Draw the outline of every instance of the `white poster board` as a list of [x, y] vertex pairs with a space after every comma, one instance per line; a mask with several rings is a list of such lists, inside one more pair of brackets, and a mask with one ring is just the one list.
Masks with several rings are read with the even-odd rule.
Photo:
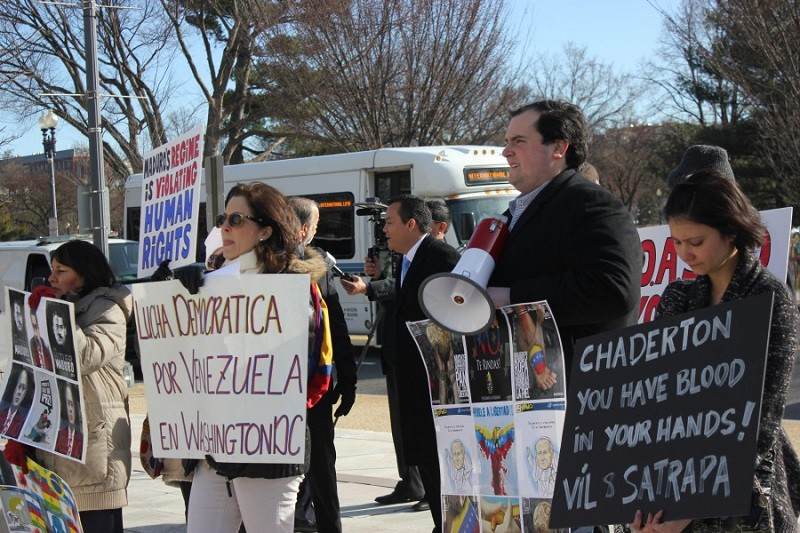
[[62, 300], [42, 298], [36, 310], [32, 310], [28, 304], [29, 293], [7, 287], [5, 296], [8, 313], [3, 329], [10, 338], [12, 357], [7, 363], [0, 401], [0, 434], [4, 437], [83, 463], [86, 455], [87, 436], [80, 368], [74, 334], [76, 327], [73, 304]]
[[[679, 279], [692, 279], [696, 276], [691, 270], [678, 256], [670, 236], [669, 226], [664, 225], [639, 228], [639, 235], [642, 243], [643, 259], [639, 323], [648, 322], [652, 320], [661, 295], [669, 283]], [[787, 274], [792, 214], [792, 207], [760, 211], [762, 222], [768, 230], [767, 240], [758, 252], [762, 265], [780, 280], [786, 280]]]
[[169, 260], [171, 269], [195, 263], [198, 230], [201, 180], [203, 170], [204, 128], [201, 124], [176, 139], [145, 154], [143, 170], [137, 277], [141, 278], [152, 274], [164, 260]]
[[190, 295], [178, 280], [132, 285], [154, 456], [160, 458], [202, 458], [208, 455], [221, 462], [272, 463], [296, 464], [304, 462], [308, 356], [309, 276], [298, 273], [209, 277], [197, 295]]

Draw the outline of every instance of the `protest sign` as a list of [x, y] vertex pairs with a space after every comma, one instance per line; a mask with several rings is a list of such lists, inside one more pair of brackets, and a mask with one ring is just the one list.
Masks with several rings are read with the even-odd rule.
[[73, 493], [63, 479], [53, 472], [43, 467], [28, 457], [26, 460], [27, 472], [12, 464], [16, 485], [0, 485], [0, 504], [2, 508], [2, 519], [0, 519], [0, 526], [5, 525], [5, 531], [12, 532], [18, 531], [29, 533], [78, 533], [82, 531], [79, 513]]
[[539, 531], [534, 524], [548, 523], [566, 406], [563, 352], [555, 321], [545, 301], [504, 307], [497, 311], [495, 321], [487, 331], [473, 336], [459, 336], [443, 330], [428, 320], [406, 323], [426, 367], [440, 465], [443, 522], [445, 531], [510, 533]]
[[203, 170], [204, 126], [200, 125], [185, 133], [177, 139], [156, 148], [145, 154], [142, 182], [141, 212], [137, 276], [141, 278], [152, 274], [164, 260], [169, 260], [171, 269], [195, 263], [198, 229], [201, 179]]
[[638, 509], [646, 515], [664, 510], [664, 520], [744, 515], [750, 510], [757, 436], [773, 295], [766, 294], [579, 340], [576, 344], [563, 441], [567, 451], [560, 456], [550, 527], [565, 527], [630, 522]]
[[273, 463], [297, 464], [304, 462], [308, 355], [308, 312], [309, 276], [297, 274], [211, 276], [196, 295], [190, 295], [180, 282], [172, 281], [132, 285], [154, 456], [160, 458], [202, 458], [209, 455], [222, 462]]
[[[692, 279], [696, 276], [691, 270], [678, 256], [671, 238], [668, 225], [643, 227], [638, 229], [643, 253], [639, 323], [650, 322], [653, 318], [661, 295], [669, 283], [679, 279]], [[768, 232], [764, 245], [757, 251], [761, 264], [780, 280], [785, 280], [787, 276], [792, 213], [792, 207], [760, 211], [762, 221]]]
[[86, 433], [79, 360], [74, 338], [75, 322], [73, 305], [68, 302], [47, 298], [42, 299], [35, 313], [27, 304], [29, 293], [8, 288], [5, 295], [7, 308], [12, 309], [4, 331], [11, 331], [12, 344], [12, 356], [0, 399], [0, 435], [84, 463], [86, 443], [83, 437]]

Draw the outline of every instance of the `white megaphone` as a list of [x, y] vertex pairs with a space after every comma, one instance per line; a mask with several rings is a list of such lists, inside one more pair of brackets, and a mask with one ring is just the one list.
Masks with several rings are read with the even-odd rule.
[[430, 275], [420, 286], [418, 296], [423, 312], [434, 322], [441, 327], [459, 334], [475, 334], [485, 330], [493, 323], [495, 315], [495, 306], [486, 289], [487, 284], [502, 251], [509, 232], [506, 223], [496, 218], [486, 218], [477, 225], [466, 249], [452, 272]]

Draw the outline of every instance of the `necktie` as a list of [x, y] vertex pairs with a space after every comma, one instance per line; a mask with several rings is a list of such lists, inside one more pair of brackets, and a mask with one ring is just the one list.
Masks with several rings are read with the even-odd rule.
[[401, 286], [403, 285], [406, 274], [410, 268], [411, 262], [406, 256], [403, 256], [401, 270]]

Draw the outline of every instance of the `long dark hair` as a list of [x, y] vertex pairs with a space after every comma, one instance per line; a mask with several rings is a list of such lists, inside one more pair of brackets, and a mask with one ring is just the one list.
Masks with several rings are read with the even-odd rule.
[[253, 213], [256, 223], [263, 227], [272, 227], [272, 233], [270, 237], [258, 243], [255, 250], [262, 272], [267, 273], [275, 273], [284, 271], [292, 259], [296, 257], [297, 251], [300, 244], [300, 226], [299, 221], [294, 211], [289, 205], [285, 196], [276, 189], [268, 185], [258, 182], [244, 184], [237, 184], [228, 192], [225, 203], [226, 207], [232, 197], [241, 197], [245, 199]]
[[84, 283], [78, 296], [83, 297], [99, 287], [110, 287], [116, 283], [116, 278], [106, 258], [100, 250], [91, 243], [81, 240], [72, 240], [63, 244], [51, 253], [51, 260], [55, 259], [60, 263], [75, 270], [83, 279]]
[[751, 250], [762, 244], [767, 231], [762, 223], [758, 212], [747, 197], [733, 180], [726, 178], [714, 171], [703, 170], [693, 174], [685, 181], [676, 186], [671, 192], [664, 209], [664, 215], [667, 220], [674, 218], [685, 218], [693, 222], [713, 227], [723, 235], [733, 237], [735, 247], [741, 251]]

